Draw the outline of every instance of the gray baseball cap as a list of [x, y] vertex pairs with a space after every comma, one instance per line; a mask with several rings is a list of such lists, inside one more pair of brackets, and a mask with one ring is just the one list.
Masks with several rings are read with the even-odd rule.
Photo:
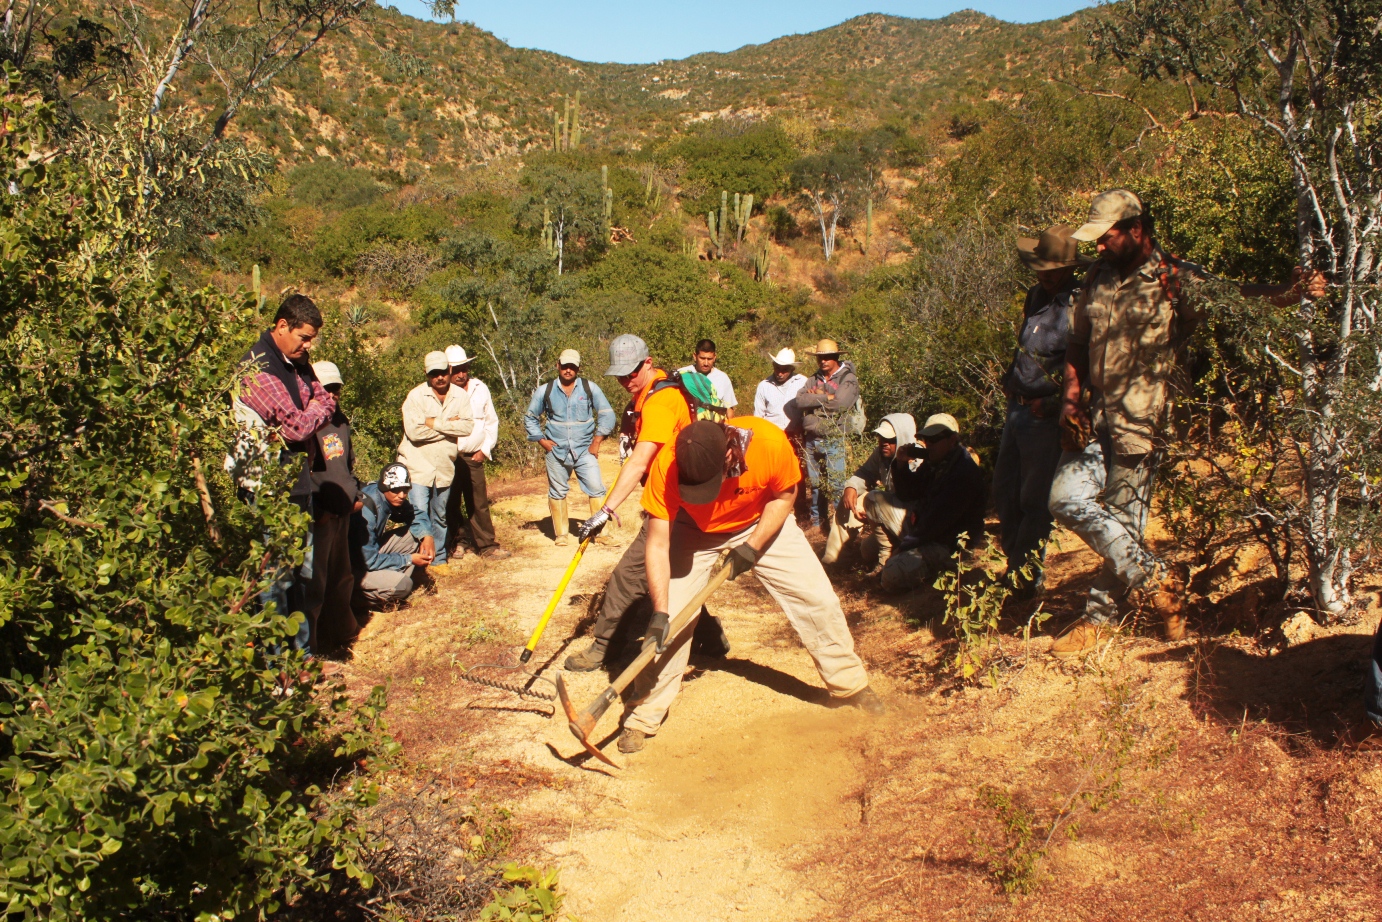
[[648, 347], [642, 339], [632, 334], [622, 334], [612, 341], [609, 348], [610, 365], [604, 375], [609, 376], [620, 376], [632, 373], [649, 357]]

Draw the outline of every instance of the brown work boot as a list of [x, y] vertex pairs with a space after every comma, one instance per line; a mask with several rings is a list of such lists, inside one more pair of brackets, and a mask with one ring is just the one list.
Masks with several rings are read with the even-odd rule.
[[644, 731], [625, 727], [618, 740], [617, 746], [620, 753], [631, 754], [641, 751], [645, 746], [647, 735]]
[[883, 716], [887, 711], [886, 705], [871, 687], [867, 686], [863, 689], [850, 696], [838, 700], [839, 704], [855, 707], [872, 717]]
[[1050, 653], [1060, 659], [1080, 655], [1091, 651], [1097, 647], [1100, 641], [1111, 633], [1109, 625], [1101, 622], [1094, 622], [1082, 617], [1064, 634], [1053, 643]]
[[485, 561], [492, 562], [506, 559], [511, 557], [512, 553], [506, 549], [495, 545], [486, 549], [480, 553], [480, 558]]
[[591, 672], [603, 667], [606, 653], [603, 649], [599, 649], [593, 642], [591, 646], [568, 657], [564, 664], [564, 670], [578, 672]]
[[1174, 569], [1161, 574], [1160, 578], [1149, 582], [1145, 588], [1152, 609], [1162, 616], [1168, 641], [1179, 641], [1184, 639], [1186, 635], [1185, 601], [1186, 587], [1184, 578]]

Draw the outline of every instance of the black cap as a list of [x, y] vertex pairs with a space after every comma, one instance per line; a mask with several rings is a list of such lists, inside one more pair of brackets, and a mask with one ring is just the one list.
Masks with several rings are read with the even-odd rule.
[[683, 428], [677, 436], [675, 445], [679, 490], [682, 503], [700, 505], [712, 502], [717, 498], [724, 480], [727, 437], [722, 425], [710, 420], [701, 420]]

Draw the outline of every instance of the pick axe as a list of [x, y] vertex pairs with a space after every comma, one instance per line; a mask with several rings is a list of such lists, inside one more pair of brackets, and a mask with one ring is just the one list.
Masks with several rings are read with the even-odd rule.
[[[640, 653], [619, 675], [613, 682], [582, 711], [576, 711], [565, 686], [563, 676], [559, 674], [556, 681], [559, 698], [568, 717], [571, 732], [590, 754], [612, 767], [620, 767], [590, 742], [589, 737], [602, 717], [612, 704], [620, 699], [622, 693], [658, 655], [655, 644], [646, 645]], [[698, 614], [702, 606], [718, 587], [729, 578], [733, 571], [728, 561], [729, 551], [724, 551], [716, 562], [715, 569], [704, 588], [691, 599], [669, 624], [668, 645], [681, 635]]]

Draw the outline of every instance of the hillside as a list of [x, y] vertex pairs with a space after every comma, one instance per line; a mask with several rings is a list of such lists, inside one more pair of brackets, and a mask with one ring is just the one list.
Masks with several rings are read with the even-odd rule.
[[289, 162], [325, 155], [350, 163], [404, 170], [406, 165], [473, 164], [552, 145], [553, 118], [578, 91], [584, 143], [639, 149], [651, 140], [711, 119], [759, 119], [770, 115], [803, 120], [809, 125], [863, 126], [901, 118], [918, 122], [942, 103], [990, 99], [1014, 92], [1032, 74], [1047, 73], [1062, 56], [1082, 46], [1084, 14], [1032, 25], [1013, 25], [968, 11], [931, 21], [870, 14], [821, 31], [655, 65], [588, 64], [542, 51], [515, 49], [469, 23], [427, 23], [386, 8], [346, 33], [335, 34], [242, 117], [237, 126]]

